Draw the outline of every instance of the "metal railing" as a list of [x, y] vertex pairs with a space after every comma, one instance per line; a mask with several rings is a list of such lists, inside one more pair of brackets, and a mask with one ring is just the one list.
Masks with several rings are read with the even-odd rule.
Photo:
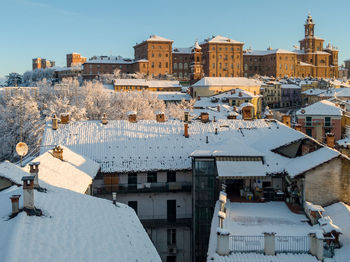
[[276, 253], [308, 253], [310, 248], [309, 237], [307, 236], [275, 236], [275, 247]]
[[189, 192], [192, 190], [192, 182], [157, 182], [153, 183], [149, 183], [127, 184], [110, 184], [94, 185], [94, 194], [107, 194], [112, 192], [123, 193], [140, 193], [145, 192], [143, 193], [150, 192], [176, 192], [180, 191]]
[[247, 236], [235, 235], [231, 235], [230, 238], [230, 249], [234, 252], [250, 252], [263, 253], [264, 251], [264, 236]]

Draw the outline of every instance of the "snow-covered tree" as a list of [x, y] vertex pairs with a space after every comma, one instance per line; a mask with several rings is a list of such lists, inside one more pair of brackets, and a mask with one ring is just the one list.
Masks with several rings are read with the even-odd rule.
[[175, 119], [184, 120], [184, 112], [187, 111], [191, 111], [193, 108], [195, 101], [196, 100], [192, 99], [189, 101], [187, 101], [183, 99], [180, 103], [174, 103], [168, 104], [167, 109], [167, 113], [170, 117]]
[[30, 152], [40, 145], [40, 142], [43, 129], [43, 123], [40, 117], [40, 113], [37, 106], [37, 103], [33, 97], [17, 92], [8, 99], [3, 99], [0, 105], [0, 146], [0, 161], [7, 159], [11, 161], [19, 159], [19, 157], [16, 153], [15, 148], [16, 144], [21, 141], [27, 143]]
[[13, 72], [6, 76], [7, 79], [5, 83], [5, 86], [18, 86], [22, 84], [22, 75], [21, 75], [17, 73]]
[[54, 78], [54, 71], [56, 71], [52, 68], [46, 68], [44, 69], [36, 69], [32, 71], [26, 71], [23, 75], [23, 83], [28, 86], [32, 85], [39, 81], [42, 81], [44, 78], [45, 80], [51, 83]]

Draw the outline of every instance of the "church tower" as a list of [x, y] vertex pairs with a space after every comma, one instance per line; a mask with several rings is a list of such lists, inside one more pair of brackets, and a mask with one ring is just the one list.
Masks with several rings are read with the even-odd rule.
[[203, 71], [202, 58], [202, 49], [199, 45], [197, 40], [192, 50], [191, 63], [191, 75], [190, 80], [191, 84], [201, 79], [204, 75]]
[[314, 29], [315, 23], [314, 25], [313, 20], [311, 14], [309, 13], [304, 26], [305, 28], [305, 38], [310, 37], [314, 37]]

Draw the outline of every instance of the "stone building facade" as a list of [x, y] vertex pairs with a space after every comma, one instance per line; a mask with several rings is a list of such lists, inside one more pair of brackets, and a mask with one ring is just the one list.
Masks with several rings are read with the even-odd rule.
[[266, 51], [257, 51], [247, 50], [244, 54], [244, 72], [245, 76], [252, 76], [256, 74], [278, 77], [305, 77], [328, 78], [338, 77], [338, 50], [332, 45], [328, 44], [326, 48], [323, 47], [324, 39], [315, 36], [314, 31], [315, 25], [311, 16], [309, 14], [304, 25], [305, 31], [305, 35], [304, 39], [300, 40], [300, 46], [299, 50], [289, 51], [277, 49], [273, 50], [270, 48]]

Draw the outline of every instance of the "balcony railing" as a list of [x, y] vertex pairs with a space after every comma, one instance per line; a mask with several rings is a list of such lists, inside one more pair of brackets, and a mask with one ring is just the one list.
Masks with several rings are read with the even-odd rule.
[[105, 184], [94, 186], [94, 194], [98, 195], [99, 194], [109, 194], [113, 192], [122, 193], [145, 193], [150, 192], [148, 193], [159, 192], [191, 192], [192, 188], [192, 182], [157, 182], [153, 183], [149, 183], [127, 184]]
[[192, 214], [188, 213], [189, 214], [179, 214], [175, 217], [167, 217], [167, 215], [157, 215], [143, 216], [139, 216], [139, 218], [142, 224], [146, 227], [152, 227], [159, 226], [172, 225], [191, 226], [192, 222]]

